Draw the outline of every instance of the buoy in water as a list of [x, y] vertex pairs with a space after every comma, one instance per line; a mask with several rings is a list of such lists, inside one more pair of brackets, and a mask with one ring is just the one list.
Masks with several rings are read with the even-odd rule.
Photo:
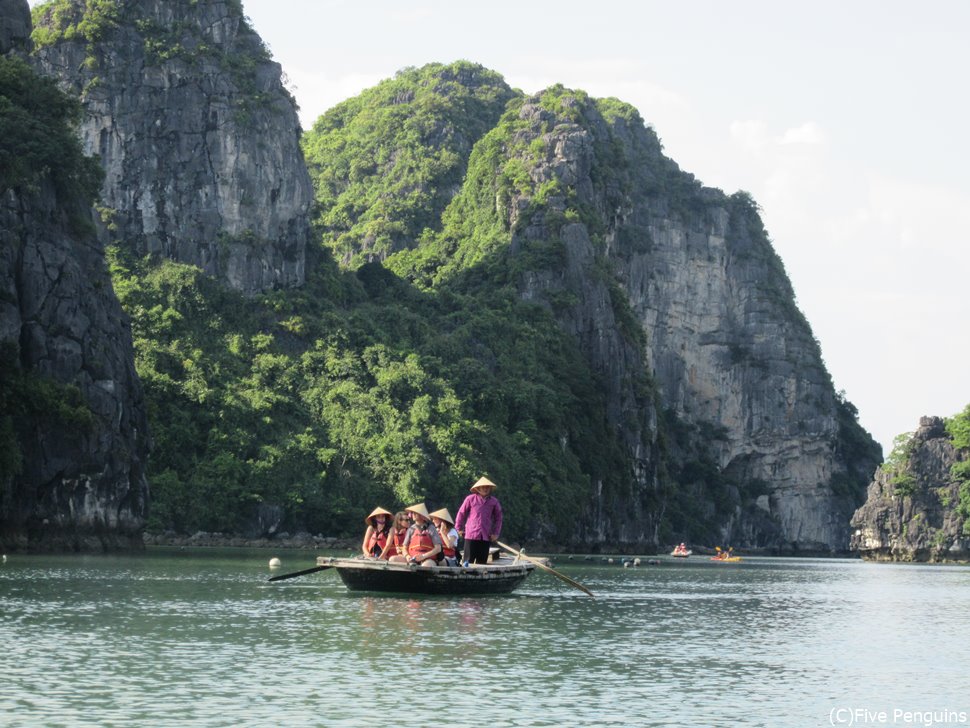
[[641, 561], [639, 557], [636, 557], [633, 561], [633, 565], [636, 567], [640, 566]]
[[281, 567], [281, 561], [278, 557], [274, 557], [269, 560], [269, 567], [272, 569], [277, 569]]

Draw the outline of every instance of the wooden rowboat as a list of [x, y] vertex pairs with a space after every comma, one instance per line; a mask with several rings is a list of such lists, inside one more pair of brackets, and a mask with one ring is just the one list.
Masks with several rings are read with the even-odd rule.
[[368, 558], [348, 558], [318, 557], [316, 566], [333, 568], [350, 591], [366, 591], [453, 595], [458, 594], [481, 595], [510, 593], [522, 583], [537, 567], [527, 560], [499, 559], [486, 565], [450, 567], [444, 566], [425, 567]]

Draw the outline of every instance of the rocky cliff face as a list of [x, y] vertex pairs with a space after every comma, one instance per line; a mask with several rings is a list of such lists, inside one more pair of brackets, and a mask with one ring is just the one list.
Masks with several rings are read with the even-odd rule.
[[941, 418], [924, 416], [907, 447], [908, 457], [896, 467], [880, 468], [869, 486], [867, 501], [852, 517], [852, 549], [858, 551], [866, 559], [881, 561], [970, 561], [970, 538], [964, 526], [966, 520], [957, 507], [961, 497], [961, 481], [951, 473], [954, 464], [966, 461], [970, 453], [955, 448]]
[[[498, 209], [510, 234], [509, 255], [523, 257], [520, 296], [545, 302], [578, 340], [608, 389], [611, 422], [629, 450], [634, 487], [626, 509], [637, 516], [625, 525], [605, 518], [596, 492], [587, 531], [590, 541], [625, 532], [636, 522], [641, 540], [655, 530], [669, 496], [658, 492], [658, 435], [671, 439], [657, 424], [658, 415], [648, 384], [652, 379], [660, 408], [696, 430], [690, 448], [708, 453], [716, 461], [715, 471], [692, 476], [684, 454], [666, 450], [676, 488], [695, 489], [702, 499], [711, 494], [711, 477], [732, 482], [718, 518], [723, 541], [801, 551], [845, 551], [849, 540], [848, 520], [861, 498], [864, 481], [881, 458], [878, 446], [853, 420], [851, 406], [837, 398], [810, 328], [795, 305], [790, 282], [764, 231], [754, 203], [743, 193], [730, 197], [702, 186], [662, 155], [659, 142], [632, 108], [611, 100], [598, 102], [558, 86], [523, 102], [516, 119], [506, 117], [501, 137], [507, 160], [497, 167]], [[529, 261], [541, 249], [556, 260], [551, 265]]]
[[[134, 370], [130, 328], [113, 292], [102, 250], [90, 221], [90, 197], [76, 189], [71, 167], [82, 157], [68, 119], [47, 118], [57, 90], [51, 87], [43, 94], [44, 83], [24, 65], [0, 58], [5, 65], [4, 113], [24, 113], [34, 120], [31, 149], [47, 150], [66, 145], [49, 163], [0, 175], [0, 545], [7, 549], [52, 550], [96, 550], [140, 546], [149, 495], [143, 467], [148, 451], [148, 435], [141, 388]], [[3, 2], [3, 17], [9, 21], [8, 9], [29, 18], [25, 0], [16, 9]], [[19, 137], [0, 140], [16, 156]], [[23, 105], [23, 96], [34, 100], [38, 106]], [[11, 48], [0, 45], [0, 54]]]
[[31, 20], [28, 4], [22, 0], [0, 0], [0, 48], [6, 53], [12, 50], [22, 52], [27, 50], [31, 29]]
[[64, 88], [82, 97], [86, 115], [81, 128], [86, 153], [100, 155], [105, 171], [102, 241], [122, 241], [142, 254], [151, 253], [198, 266], [246, 294], [303, 283], [311, 186], [299, 147], [299, 126], [294, 102], [281, 83], [281, 67], [272, 61], [258, 36], [247, 25], [239, 2], [216, 0], [188, 3], [177, 0], [143, 0], [88, 3], [83, 0], [55, 0], [37, 11], [35, 62], [45, 74], [59, 78]]

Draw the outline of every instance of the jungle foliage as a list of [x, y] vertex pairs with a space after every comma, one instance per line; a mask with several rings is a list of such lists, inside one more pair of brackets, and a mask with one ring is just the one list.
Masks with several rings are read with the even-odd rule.
[[352, 267], [383, 258], [396, 251], [414, 247], [420, 239], [439, 229], [441, 214], [461, 185], [472, 146], [493, 126], [515, 94], [498, 74], [475, 64], [461, 61], [448, 65], [436, 64], [402, 70], [394, 77], [343, 102], [321, 116], [303, 139], [304, 153], [314, 182], [318, 209], [316, 220], [324, 241], [340, 261]]
[[327, 250], [312, 251], [311, 279], [303, 290], [276, 292], [255, 300], [245, 299], [191, 267], [164, 260], [128, 260], [120, 248], [111, 253], [112, 274], [120, 300], [132, 317], [138, 372], [144, 383], [155, 445], [150, 474], [153, 490], [152, 529], [244, 532], [251, 527], [254, 509], [261, 503], [283, 506], [287, 516], [281, 527], [333, 534], [357, 533], [362, 516], [377, 502], [392, 508], [422, 500], [455, 510], [471, 482], [484, 472], [499, 483], [517, 485], [502, 491], [510, 534], [527, 534], [539, 521], [551, 529], [567, 529], [592, 471], [610, 448], [608, 433], [598, 420], [596, 382], [580, 354], [543, 309], [506, 299], [418, 292], [374, 263], [352, 272], [338, 270]]
[[77, 136], [77, 123], [82, 111], [79, 102], [60, 91], [54, 81], [37, 75], [21, 58], [3, 55], [0, 59], [0, 194], [9, 189], [36, 190], [44, 182], [50, 181], [59, 195], [75, 197], [88, 204], [96, 197], [103, 177], [101, 166], [96, 159], [85, 156]]

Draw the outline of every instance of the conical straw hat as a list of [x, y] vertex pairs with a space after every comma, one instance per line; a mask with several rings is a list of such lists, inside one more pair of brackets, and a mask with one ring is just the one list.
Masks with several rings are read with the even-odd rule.
[[444, 521], [453, 526], [455, 525], [455, 522], [447, 508], [443, 508], [429, 514], [432, 518], [436, 517]]
[[419, 514], [425, 518], [425, 519], [430, 520], [430, 515], [424, 503], [419, 503], [408, 507], [404, 510], [410, 512]]
[[487, 478], [483, 476], [469, 489], [474, 492], [476, 488], [484, 487], [497, 488], [496, 484], [495, 484]]
[[371, 519], [378, 515], [385, 515], [389, 517], [389, 518], [393, 518], [393, 514], [385, 509], [378, 506], [365, 518], [365, 523], [371, 526]]

